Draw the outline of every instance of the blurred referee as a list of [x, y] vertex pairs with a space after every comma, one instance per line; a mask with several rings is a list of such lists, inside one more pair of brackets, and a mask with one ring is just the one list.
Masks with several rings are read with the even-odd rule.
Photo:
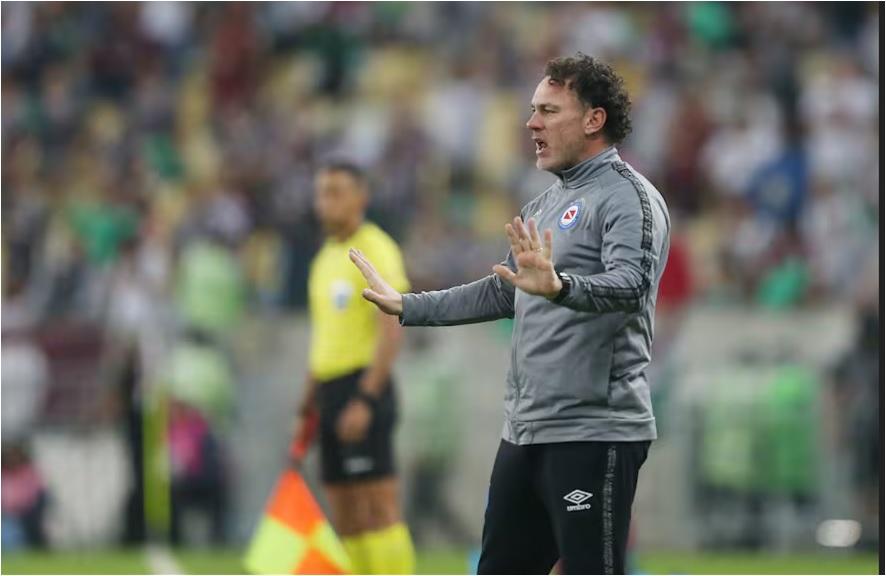
[[388, 314], [399, 315], [403, 325], [455, 325], [514, 317], [512, 352], [506, 387], [504, 431], [491, 476], [479, 568], [481, 574], [548, 573], [559, 557], [563, 573], [604, 574], [623, 573], [632, 504], [638, 475], [656, 431], [645, 370], [650, 360], [656, 295], [669, 247], [669, 215], [664, 201], [652, 184], [620, 158], [614, 146], [630, 133], [630, 102], [621, 78], [608, 66], [581, 53], [549, 62], [532, 98], [528, 127], [536, 147], [536, 167], [554, 173], [558, 179], [505, 227], [511, 245], [507, 259], [482, 280], [442, 291], [402, 295], [369, 255], [356, 246], [350, 257], [370, 283], [362, 295]]
[[409, 290], [401, 253], [395, 242], [377, 226], [364, 220], [368, 199], [367, 178], [355, 164], [342, 162], [326, 164], [315, 177], [315, 211], [325, 233], [325, 241], [310, 267], [308, 296], [311, 322], [310, 369], [299, 414], [304, 418], [312, 410], [319, 409], [322, 479], [332, 513], [332, 521], [349, 554], [358, 574], [406, 574], [414, 572], [414, 551], [409, 532], [402, 521], [394, 463], [392, 439], [397, 414], [391, 369], [399, 350], [402, 330], [396, 318], [381, 313], [358, 295], [365, 281], [348, 259], [348, 247], [355, 246], [377, 263], [378, 269], [396, 290]]

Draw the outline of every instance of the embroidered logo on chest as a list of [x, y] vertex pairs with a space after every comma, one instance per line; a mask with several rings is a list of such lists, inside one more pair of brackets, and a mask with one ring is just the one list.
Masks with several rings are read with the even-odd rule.
[[578, 222], [581, 210], [581, 205], [578, 203], [573, 203], [564, 211], [559, 220], [559, 228], [563, 230], [570, 229]]

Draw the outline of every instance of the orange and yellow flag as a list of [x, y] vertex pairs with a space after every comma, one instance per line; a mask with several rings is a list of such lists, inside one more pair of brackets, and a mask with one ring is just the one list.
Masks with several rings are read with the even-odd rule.
[[[245, 556], [244, 565], [249, 572], [255, 574], [346, 574], [351, 572], [351, 565], [347, 553], [296, 467], [292, 466], [283, 472], [272, 494]], [[302, 430], [292, 449], [295, 461], [300, 461], [316, 428], [316, 420], [309, 419], [306, 428]]]

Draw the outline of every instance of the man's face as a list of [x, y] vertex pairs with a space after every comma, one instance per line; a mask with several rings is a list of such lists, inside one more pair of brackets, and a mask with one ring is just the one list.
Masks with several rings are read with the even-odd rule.
[[350, 173], [339, 170], [323, 170], [316, 175], [314, 186], [314, 206], [315, 212], [326, 234], [336, 234], [346, 229], [356, 221], [362, 218], [367, 204], [367, 195], [364, 188]]
[[531, 131], [531, 136], [536, 146], [536, 167], [541, 170], [556, 172], [573, 166], [581, 160], [586, 148], [586, 137], [583, 127], [583, 121], [587, 109], [580, 101], [575, 93], [567, 87], [554, 83], [546, 76], [537, 86], [531, 102], [531, 115], [526, 125]]

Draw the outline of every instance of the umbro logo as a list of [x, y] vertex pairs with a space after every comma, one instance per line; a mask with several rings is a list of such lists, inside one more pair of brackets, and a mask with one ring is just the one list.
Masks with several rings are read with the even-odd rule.
[[576, 489], [572, 491], [563, 497], [566, 501], [571, 503], [572, 505], [567, 506], [567, 511], [572, 511], [587, 510], [591, 508], [590, 504], [583, 503], [594, 495], [591, 493]]
[[565, 500], [574, 504], [579, 504], [592, 497], [594, 494], [577, 489], [564, 496]]

